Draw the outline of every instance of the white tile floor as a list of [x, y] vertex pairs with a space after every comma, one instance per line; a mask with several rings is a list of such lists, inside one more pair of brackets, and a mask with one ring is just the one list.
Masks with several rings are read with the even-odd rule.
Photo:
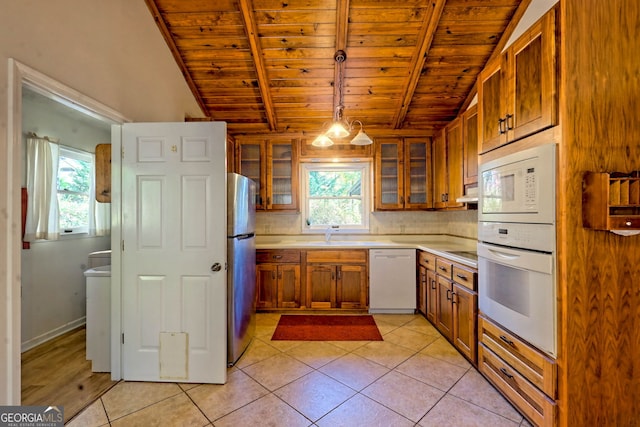
[[475, 426], [531, 426], [421, 315], [374, 315], [384, 341], [348, 342], [270, 341], [279, 318], [279, 314], [258, 314], [257, 335], [246, 353], [228, 373], [228, 381], [226, 385], [120, 382], [70, 422], [70, 426], [231, 426], [317, 426], [321, 427], [396, 426]]

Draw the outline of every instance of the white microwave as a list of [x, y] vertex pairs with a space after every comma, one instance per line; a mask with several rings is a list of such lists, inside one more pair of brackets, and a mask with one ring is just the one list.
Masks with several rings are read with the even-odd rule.
[[556, 146], [555, 142], [528, 149], [493, 160], [480, 165], [479, 170], [478, 221], [555, 224], [555, 207]]

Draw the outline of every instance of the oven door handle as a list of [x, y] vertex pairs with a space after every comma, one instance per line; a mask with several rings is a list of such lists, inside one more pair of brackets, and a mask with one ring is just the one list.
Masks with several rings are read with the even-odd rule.
[[495, 249], [488, 249], [489, 252], [496, 257], [508, 260], [515, 260], [520, 258], [520, 255], [509, 254], [504, 252], [499, 251]]

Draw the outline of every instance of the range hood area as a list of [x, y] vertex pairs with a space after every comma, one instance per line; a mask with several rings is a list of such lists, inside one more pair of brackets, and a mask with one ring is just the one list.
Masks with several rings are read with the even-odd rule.
[[478, 202], [478, 190], [477, 186], [472, 188], [468, 188], [465, 195], [456, 199], [456, 202], [460, 203], [464, 203], [477, 204]]

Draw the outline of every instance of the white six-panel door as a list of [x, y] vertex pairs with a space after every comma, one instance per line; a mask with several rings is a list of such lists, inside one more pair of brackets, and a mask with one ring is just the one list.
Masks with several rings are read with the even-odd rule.
[[124, 341], [123, 348], [123, 378], [127, 380], [220, 383], [226, 382], [226, 312], [227, 308], [226, 271], [226, 128], [224, 123], [194, 122], [190, 123], [133, 123], [122, 126], [123, 155], [122, 164], [122, 296]]

